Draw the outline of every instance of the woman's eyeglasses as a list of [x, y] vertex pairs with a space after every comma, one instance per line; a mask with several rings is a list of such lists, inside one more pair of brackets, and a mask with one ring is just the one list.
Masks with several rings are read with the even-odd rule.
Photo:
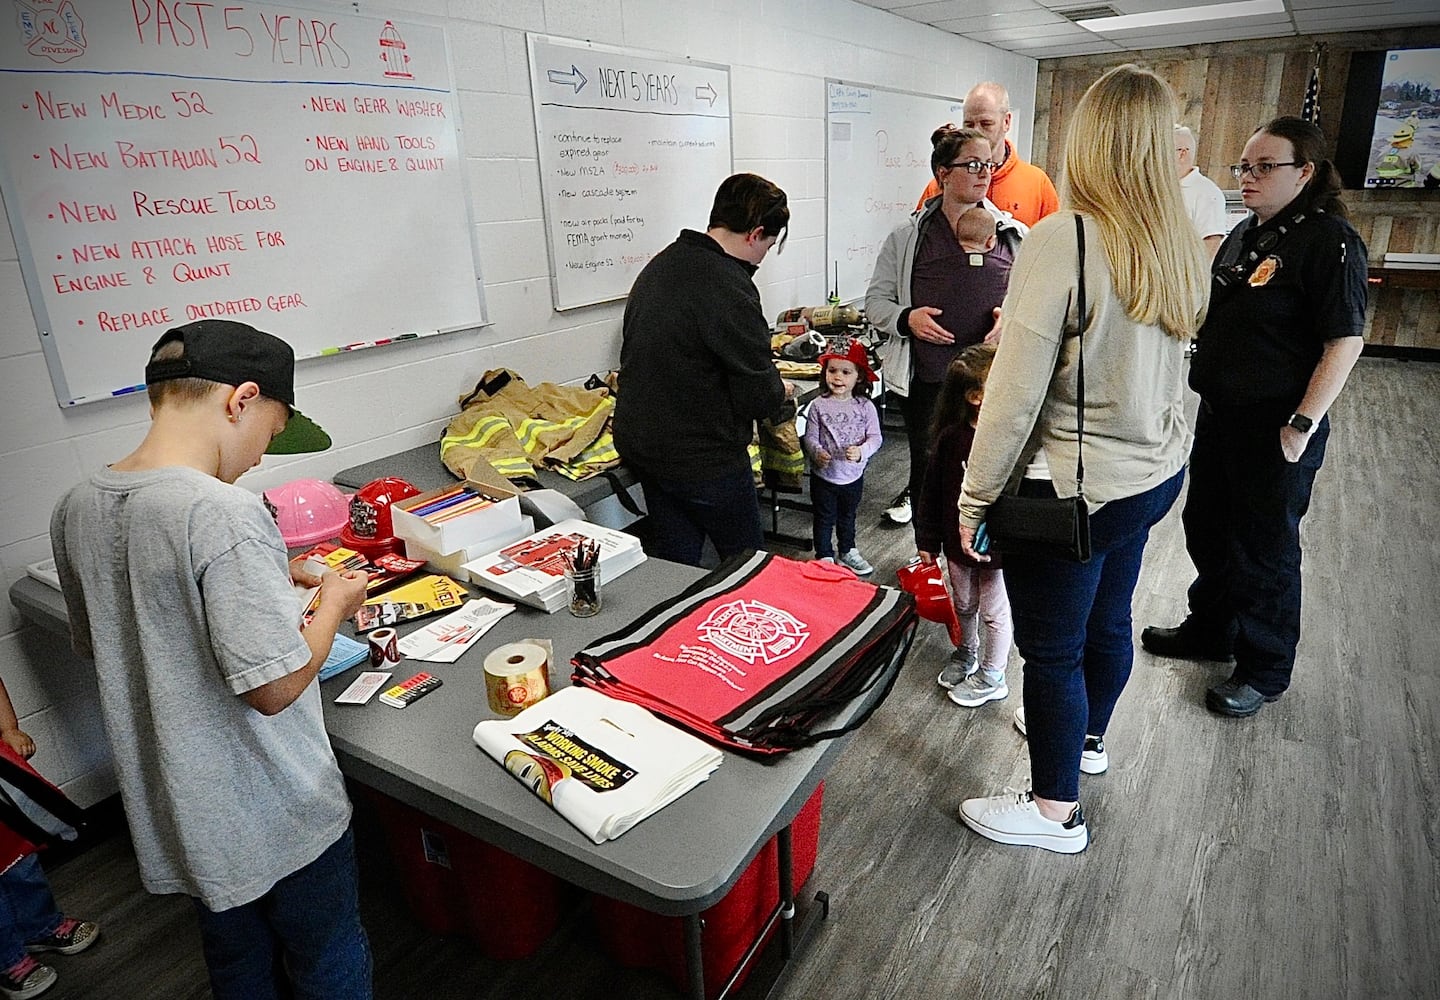
[[1001, 164], [975, 159], [965, 161], [959, 161], [946, 164], [947, 169], [962, 169], [973, 176], [986, 172], [993, 173]]
[[1303, 162], [1289, 161], [1287, 162], [1262, 162], [1254, 164], [1243, 163], [1231, 165], [1228, 169], [1234, 178], [1241, 179], [1246, 173], [1250, 173], [1255, 179], [1260, 180], [1266, 178], [1274, 169], [1284, 166], [1303, 166]]

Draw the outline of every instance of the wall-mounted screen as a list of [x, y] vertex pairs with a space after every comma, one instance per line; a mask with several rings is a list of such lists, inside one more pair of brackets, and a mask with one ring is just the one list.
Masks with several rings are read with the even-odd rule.
[[1385, 55], [1364, 180], [1366, 188], [1387, 188], [1440, 187], [1440, 48], [1390, 50]]

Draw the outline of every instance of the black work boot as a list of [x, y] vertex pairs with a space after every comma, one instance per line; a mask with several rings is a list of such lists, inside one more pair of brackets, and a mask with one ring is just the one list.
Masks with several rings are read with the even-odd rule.
[[1233, 649], [1225, 636], [1214, 631], [1195, 626], [1188, 618], [1176, 627], [1147, 626], [1141, 632], [1141, 645], [1147, 651], [1158, 656], [1183, 659], [1229, 662], [1233, 660]]

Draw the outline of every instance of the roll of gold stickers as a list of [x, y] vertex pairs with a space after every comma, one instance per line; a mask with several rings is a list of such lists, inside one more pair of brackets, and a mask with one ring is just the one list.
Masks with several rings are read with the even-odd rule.
[[543, 699], [550, 693], [549, 676], [549, 649], [537, 641], [521, 641], [500, 646], [488, 654], [484, 662], [484, 669], [488, 704], [491, 710], [500, 715], [510, 717]]

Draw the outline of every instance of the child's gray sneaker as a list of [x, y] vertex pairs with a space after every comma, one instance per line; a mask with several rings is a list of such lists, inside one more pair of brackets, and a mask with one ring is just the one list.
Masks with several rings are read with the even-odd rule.
[[859, 576], [866, 576], [874, 573], [874, 567], [859, 553], [858, 549], [853, 548], [839, 555], [838, 562], [850, 569]]
[[978, 670], [948, 692], [950, 700], [963, 707], [977, 707], [990, 701], [1001, 700], [1008, 696], [1008, 687], [1003, 673], [996, 676], [991, 674], [986, 670]]
[[978, 668], [978, 657], [976, 651], [962, 647], [954, 650], [950, 656], [949, 661], [937, 678], [937, 682], [942, 688], [952, 689], [974, 673]]

